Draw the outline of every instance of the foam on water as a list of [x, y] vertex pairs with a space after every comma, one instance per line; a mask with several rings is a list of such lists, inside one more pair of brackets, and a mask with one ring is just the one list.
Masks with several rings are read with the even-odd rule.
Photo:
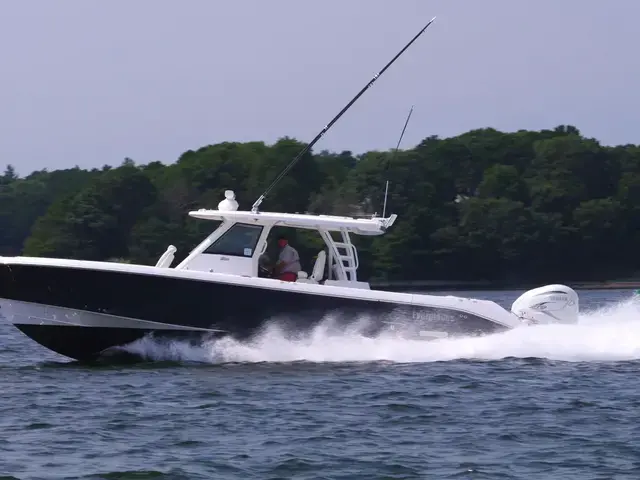
[[452, 338], [427, 341], [423, 340], [402, 338], [395, 332], [388, 331], [372, 338], [360, 334], [368, 319], [363, 318], [360, 324], [346, 330], [337, 328], [330, 317], [303, 337], [289, 338], [276, 324], [272, 324], [250, 342], [222, 339], [195, 346], [180, 342], [162, 344], [146, 338], [125, 348], [131, 352], [155, 360], [174, 360], [192, 362], [288, 362], [299, 361], [322, 362], [359, 362], [366, 361], [423, 362], [446, 361], [462, 359], [495, 360], [509, 357], [526, 358], [541, 358], [566, 361], [615, 361], [640, 359], [640, 301], [634, 298], [621, 303], [582, 314], [577, 325], [552, 325], [524, 327], [501, 333], [480, 337]]

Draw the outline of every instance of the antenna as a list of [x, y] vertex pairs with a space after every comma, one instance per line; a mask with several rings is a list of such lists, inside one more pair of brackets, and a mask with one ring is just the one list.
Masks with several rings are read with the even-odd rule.
[[397, 53], [382, 70], [375, 74], [368, 84], [363, 87], [360, 91], [316, 136], [308, 145], [303, 148], [300, 152], [274, 180], [260, 197], [256, 201], [252, 207], [252, 212], [257, 214], [258, 208], [266, 196], [273, 188], [299, 160], [306, 153], [310, 150], [313, 146], [333, 125], [360, 97], [365, 91], [369, 89], [378, 78], [406, 51], [410, 45], [414, 43], [434, 21], [434, 17]]
[[[412, 106], [409, 112], [407, 117], [403, 128], [392, 157], [396, 156], [403, 137], [411, 116], [414, 107]], [[388, 191], [389, 181], [387, 180], [386, 182], [384, 199], [383, 210], [382, 218], [385, 218]], [[385, 168], [385, 172], [387, 171], [390, 163], [390, 159], [388, 159], [387, 164]]]

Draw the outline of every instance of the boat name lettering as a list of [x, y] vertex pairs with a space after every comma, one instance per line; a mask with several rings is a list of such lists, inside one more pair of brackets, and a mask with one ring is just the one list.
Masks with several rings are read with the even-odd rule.
[[423, 310], [415, 310], [412, 312], [412, 316], [414, 320], [426, 320], [428, 317], [428, 312]]
[[552, 296], [551, 295], [550, 300], [555, 301], [567, 301], [568, 299], [568, 297], [566, 296]]
[[[412, 315], [413, 320], [424, 320], [437, 321], [441, 320], [448, 321], [452, 319], [451, 315], [437, 310], [417, 309], [418, 310], [413, 310]], [[455, 316], [458, 318], [465, 319], [469, 318], [468, 315], [460, 312], [456, 312]]]

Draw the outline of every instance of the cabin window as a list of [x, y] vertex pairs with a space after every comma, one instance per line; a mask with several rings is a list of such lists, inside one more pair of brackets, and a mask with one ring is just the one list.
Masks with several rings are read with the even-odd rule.
[[252, 257], [255, 251], [255, 248], [264, 226], [237, 223], [228, 230], [210, 246], [203, 253], [210, 254], [247, 257]]

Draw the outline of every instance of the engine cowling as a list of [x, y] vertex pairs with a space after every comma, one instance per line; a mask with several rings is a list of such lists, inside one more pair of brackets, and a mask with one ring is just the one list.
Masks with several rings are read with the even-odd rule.
[[565, 285], [557, 284], [535, 288], [526, 292], [513, 302], [511, 312], [527, 323], [534, 324], [549, 324], [553, 323], [570, 324], [577, 323], [579, 316], [579, 298], [577, 293], [571, 288]]

